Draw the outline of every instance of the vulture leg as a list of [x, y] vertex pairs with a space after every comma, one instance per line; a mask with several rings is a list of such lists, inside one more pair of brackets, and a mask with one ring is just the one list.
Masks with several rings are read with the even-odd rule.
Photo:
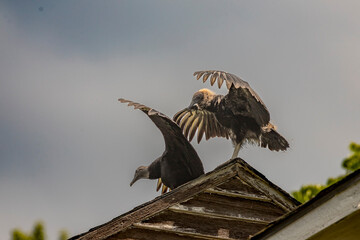
[[235, 146], [233, 154], [231, 158], [232, 159], [234, 159], [238, 157], [238, 154], [241, 147], [241, 143], [237, 143]]

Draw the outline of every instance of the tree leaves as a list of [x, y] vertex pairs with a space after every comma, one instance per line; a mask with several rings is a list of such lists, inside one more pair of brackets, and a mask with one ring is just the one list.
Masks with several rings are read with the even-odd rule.
[[[11, 240], [45, 240], [46, 238], [45, 230], [44, 225], [42, 222], [36, 222], [34, 226], [32, 232], [28, 234], [26, 233], [25, 233], [19, 229], [14, 229], [12, 232], [12, 236]], [[65, 230], [61, 230], [59, 234], [59, 240], [64, 240], [68, 239], [68, 235], [66, 231]]]
[[291, 193], [295, 199], [302, 203], [306, 202], [314, 197], [322, 190], [339, 181], [344, 178], [349, 174], [355, 171], [360, 168], [360, 144], [359, 144], [352, 142], [349, 146], [350, 151], [352, 152], [350, 156], [344, 159], [342, 163], [342, 167], [346, 170], [346, 173], [337, 177], [330, 178], [328, 179], [326, 184], [325, 185], [317, 184], [303, 185], [298, 191], [294, 191]]
[[352, 153], [349, 157], [345, 158], [342, 163], [342, 167], [349, 173], [354, 171], [360, 168], [360, 144], [357, 144], [353, 142], [349, 145], [349, 148]]

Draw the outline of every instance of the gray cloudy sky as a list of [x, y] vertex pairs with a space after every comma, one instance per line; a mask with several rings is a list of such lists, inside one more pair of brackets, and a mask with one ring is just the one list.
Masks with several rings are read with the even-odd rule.
[[[130, 189], [129, 183], [137, 166], [148, 164], [163, 152], [164, 146], [161, 134], [144, 114], [117, 102], [118, 97], [127, 98], [150, 106], [170, 116], [189, 104], [192, 94], [198, 89], [211, 86], [194, 80], [192, 73], [197, 70], [218, 69], [233, 73], [248, 81], [265, 102], [278, 129], [290, 141], [291, 149], [283, 154], [247, 145], [239, 155], [275, 183], [288, 191], [294, 190], [306, 183], [324, 183], [327, 177], [341, 174], [340, 162], [347, 154], [350, 141], [360, 142], [360, 44], [360, 3], [356, 1], [128, 1], [23, 1], [1, 0], [0, 6], [0, 239], [10, 239], [10, 229], [18, 227], [29, 231], [36, 220], [44, 220], [50, 239], [56, 239], [58, 229], [65, 228], [73, 235], [105, 222], [155, 197], [155, 181], [139, 181]], [[223, 139], [215, 139], [195, 145], [207, 172], [228, 160], [232, 153], [231, 142]], [[226, 94], [226, 89], [212, 89]]]

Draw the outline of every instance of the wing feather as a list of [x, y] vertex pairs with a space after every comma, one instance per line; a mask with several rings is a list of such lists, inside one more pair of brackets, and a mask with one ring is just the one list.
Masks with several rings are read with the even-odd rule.
[[185, 138], [181, 138], [184, 137], [182, 133], [182, 129], [171, 119], [164, 114], [156, 110], [139, 103], [128, 100], [121, 98], [117, 99], [122, 103], [127, 103], [128, 106], [132, 106], [135, 108], [133, 109], [138, 109], [142, 111], [147, 114], [147, 115], [154, 123], [159, 129], [164, 137], [166, 147], [173, 144], [176, 144], [174, 140], [174, 137], [176, 137], [182, 141], [184, 145], [189, 143]]
[[214, 74], [211, 76], [210, 83], [212, 87], [215, 82], [217, 78], [218, 74]]
[[[179, 126], [180, 121], [184, 114], [185, 116], [186, 112], [183, 110], [181, 110], [177, 112], [173, 117], [173, 121], [175, 121]], [[181, 118], [178, 117], [181, 116]]]
[[208, 117], [209, 125], [209, 129], [210, 137], [213, 138], [217, 136], [217, 128], [215, 122], [214, 124], [214, 120], [211, 116], [210, 114]]
[[199, 71], [201, 72], [195, 72], [194, 75], [194, 77], [195, 75], [198, 81], [202, 76], [204, 73], [203, 71]]
[[[207, 140], [214, 137], [223, 137], [228, 138], [229, 130], [221, 125], [217, 120], [214, 113], [210, 112], [206, 110], [193, 110], [185, 108], [174, 115], [174, 121], [180, 122], [180, 127], [183, 131], [184, 136], [190, 140], [191, 142], [197, 131], [198, 133], [197, 140], [198, 144], [202, 139], [202, 138], [205, 133], [205, 139]], [[188, 114], [183, 114], [185, 110]]]
[[218, 86], [220, 89], [222, 85], [224, 80], [227, 82], [227, 87], [230, 91], [231, 83], [232, 85], [233, 83], [236, 88], [242, 87], [240, 88], [245, 88], [249, 89], [249, 91], [254, 98], [261, 103], [264, 104], [263, 102], [257, 93], [252, 89], [248, 83], [240, 78], [233, 74], [222, 71], [214, 70], [207, 70], [203, 71], [198, 71], [194, 73], [194, 77], [195, 75], [197, 79], [199, 79], [203, 76], [207, 78], [202, 80], [205, 82], [207, 80], [210, 75], [217, 75], [220, 77], [217, 77], [218, 82]]
[[205, 82], [211, 74], [212, 73], [205, 73], [203, 77], [203, 82]]
[[[230, 89], [232, 84], [233, 84], [231, 80], [229, 80], [225, 82], [228, 89]], [[228, 77], [228, 79], [229, 79], [229, 78]]]
[[189, 117], [185, 123], [183, 130], [184, 130], [184, 135], [187, 139], [188, 138], [190, 129], [194, 121], [197, 117], [196, 114], [192, 114], [190, 113], [191, 116]]
[[226, 77], [225, 73], [221, 72], [220, 72], [218, 80], [218, 88], [221, 88], [222, 85], [224, 80], [226, 79]]
[[217, 136], [221, 136], [221, 129], [219, 124], [217, 124], [216, 119], [211, 118], [213, 119], [212, 120], [214, 128], [214, 137]]
[[[250, 110], [241, 115], [243, 115], [254, 118], [260, 126], [265, 126], [270, 120], [270, 115], [264, 103], [256, 92], [252, 89], [248, 83], [240, 78], [233, 74], [222, 71], [212, 70], [208, 70], [204, 71], [198, 71], [193, 74], [197, 76], [199, 80], [203, 75], [203, 83], [210, 77], [210, 84], [213, 85], [217, 79], [219, 89], [221, 87], [224, 81], [229, 91], [227, 98], [232, 102], [234, 107], [238, 106], [239, 102], [242, 102], [242, 108], [246, 103]], [[236, 90], [237, 93], [231, 95], [230, 93], [231, 91], [235, 92]], [[234, 96], [231, 100], [229, 95]]]
[[204, 115], [200, 113], [198, 114], [197, 114], [189, 130], [189, 141], [191, 142], [198, 128], [200, 123], [202, 120], [202, 115]]
[[173, 117], [175, 118], [173, 118], [175, 122], [179, 125], [182, 118], [182, 117], [186, 114], [188, 113], [185, 111], [180, 111]]
[[180, 125], [179, 125], [181, 129], [184, 129], [185, 125], [188, 121], [188, 119], [192, 116], [194, 115], [190, 112], [186, 112], [188, 113], [183, 117], [185, 118], [181, 119], [181, 121]]
[[202, 119], [199, 124], [198, 129], [197, 142], [199, 143], [201, 140], [204, 134], [207, 120], [206, 117], [205, 113], [203, 111], [202, 113]]
[[210, 129], [209, 125], [210, 125], [208, 113], [207, 111], [204, 112], [205, 116], [204, 120], [205, 126], [204, 125], [205, 133], [205, 139], [208, 140], [211, 136], [211, 134], [209, 130]]
[[146, 113], [148, 113], [148, 112], [151, 108], [148, 107], [139, 103], [138, 103], [128, 100], [121, 98], [118, 100], [122, 103], [127, 103], [128, 106], [134, 106], [134, 109], [139, 109]]

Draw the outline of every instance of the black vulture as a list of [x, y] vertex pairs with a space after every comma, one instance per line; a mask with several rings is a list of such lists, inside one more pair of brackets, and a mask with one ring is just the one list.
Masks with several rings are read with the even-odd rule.
[[134, 106], [134, 109], [139, 109], [149, 117], [159, 129], [164, 137], [165, 145], [165, 150], [162, 155], [155, 160], [148, 166], [141, 166], [137, 168], [133, 179], [130, 184], [131, 187], [137, 180], [144, 178], [147, 179], [159, 179], [157, 190], [161, 187], [161, 183], [166, 186], [162, 191], [166, 193], [167, 187], [173, 189], [204, 174], [204, 169], [201, 161], [196, 151], [182, 133], [182, 131], [174, 121], [162, 113], [144, 105], [120, 98], [119, 101], [128, 104], [128, 106]]
[[246, 142], [255, 143], [262, 147], [267, 148], [273, 151], [285, 151], [289, 146], [288, 142], [276, 131], [276, 127], [270, 122], [270, 115], [265, 105], [256, 92], [251, 88], [247, 82], [232, 74], [222, 71], [209, 70], [195, 72], [194, 75], [199, 79], [203, 76], [203, 83], [209, 78], [211, 86], [217, 81], [219, 89], [225, 81], [228, 91], [228, 95], [218, 95], [208, 89], [201, 89], [195, 93], [189, 106], [175, 114], [173, 119], [183, 130], [185, 136], [191, 141], [194, 136], [196, 131], [198, 132], [197, 141], [200, 142], [205, 133], [206, 140], [213, 137], [220, 137], [231, 138], [235, 148], [233, 153], [232, 158], [236, 158], [241, 147]]

